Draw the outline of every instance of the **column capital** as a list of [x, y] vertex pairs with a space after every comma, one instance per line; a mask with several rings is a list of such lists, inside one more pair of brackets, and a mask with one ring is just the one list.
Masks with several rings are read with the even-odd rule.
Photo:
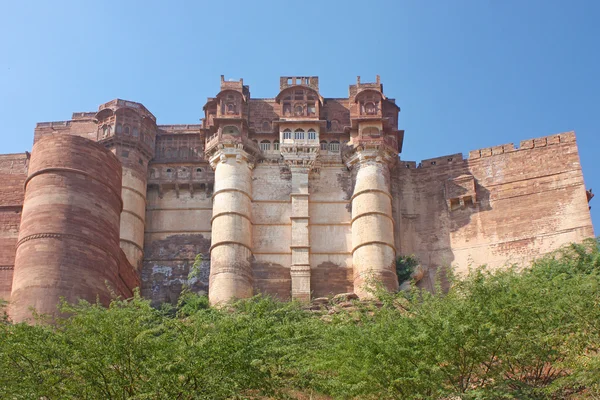
[[215, 169], [219, 163], [240, 163], [244, 160], [250, 169], [254, 169], [258, 154], [249, 146], [243, 143], [236, 143], [221, 143], [213, 148], [209, 157], [209, 161], [211, 168]]
[[343, 155], [344, 162], [349, 169], [356, 167], [360, 168], [363, 165], [375, 163], [379, 163], [387, 165], [391, 170], [398, 163], [398, 154], [393, 151], [390, 147], [385, 145], [383, 144], [377, 144], [367, 145], [361, 144], [357, 146], [349, 148]]

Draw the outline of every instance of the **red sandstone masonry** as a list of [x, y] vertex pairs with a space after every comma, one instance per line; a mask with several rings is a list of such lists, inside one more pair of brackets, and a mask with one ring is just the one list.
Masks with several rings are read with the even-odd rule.
[[[414, 168], [414, 164], [402, 163], [394, 183], [397, 245], [405, 255], [414, 253], [433, 270], [441, 266], [453, 264], [464, 271], [470, 262], [473, 266], [486, 263], [494, 267], [500, 266], [506, 261], [523, 263], [565, 244], [594, 236], [574, 133], [569, 132], [523, 141], [519, 149], [510, 144], [471, 151], [469, 159], [463, 160], [460, 154], [450, 155], [422, 161], [422, 168]], [[445, 189], [449, 179], [471, 175], [476, 182], [474, 204], [470, 206], [461, 205], [455, 210], [451, 210]]]
[[102, 303], [108, 303], [111, 295], [105, 281], [118, 293], [120, 285], [119, 278], [120, 252], [119, 241], [119, 217], [122, 207], [120, 194], [121, 186], [121, 168], [117, 159], [100, 145], [80, 137], [67, 135], [52, 135], [38, 140], [33, 149], [26, 186], [24, 207], [17, 248], [9, 314], [16, 321], [23, 321], [30, 316], [29, 306], [33, 306], [42, 313], [55, 314], [60, 295], [72, 302], [80, 298], [95, 302], [97, 295]]
[[[431, 268], [422, 283], [427, 286], [433, 281], [433, 272], [441, 266], [488, 262], [495, 268], [505, 261], [525, 261], [570, 242], [593, 236], [574, 132], [564, 133], [522, 141], [517, 149], [512, 143], [470, 151], [468, 160], [459, 153], [416, 162], [400, 161], [391, 180], [395, 246], [399, 253], [417, 255], [424, 266]], [[90, 174], [86, 175], [67, 170], [51, 170], [29, 179], [28, 203], [35, 212], [21, 219], [28, 154], [0, 155], [0, 253], [0, 297], [9, 298], [11, 290], [17, 293], [13, 300], [31, 299], [50, 304], [58, 293], [75, 299], [104, 291], [105, 278], [122, 296], [129, 296], [140, 281], [121, 249], [114, 250], [114, 219], [110, 210], [121, 210], [121, 186], [115, 179], [114, 156], [107, 156], [89, 142], [77, 151], [60, 140], [44, 150], [44, 157], [36, 157], [31, 172], [44, 168], [76, 166]], [[67, 121], [38, 123], [33, 141], [42, 143], [48, 135], [69, 138], [80, 136], [110, 147], [122, 164], [134, 170], [134, 177], [148, 182], [148, 191], [161, 211], [147, 209], [143, 271], [143, 293], [155, 302], [176, 300], [195, 255], [200, 252], [208, 258], [210, 219], [210, 204], [200, 201], [211, 196], [215, 180], [204, 154], [206, 137], [215, 135], [224, 116], [216, 105], [228, 90], [238, 91], [248, 102], [237, 118], [246, 140], [278, 140], [278, 122], [296, 117], [283, 114], [277, 98], [253, 99], [242, 80], [229, 82], [221, 79], [221, 92], [206, 104], [203, 124], [155, 126], [156, 119], [142, 104], [119, 99], [101, 105], [98, 112], [77, 112]], [[310, 178], [311, 199], [343, 201], [351, 197], [355, 178], [345, 172], [329, 182], [323, 165], [342, 166], [345, 151], [360, 142], [358, 127], [362, 121], [380, 121], [386, 135], [396, 135], [400, 152], [403, 132], [397, 130], [399, 109], [393, 100], [383, 96], [376, 115], [362, 115], [358, 103], [365, 92], [383, 90], [379, 77], [375, 82], [350, 85], [348, 98], [323, 98], [319, 111], [320, 140], [342, 142], [341, 152], [324, 152]], [[345, 255], [347, 230], [337, 228], [327, 231], [337, 236], [320, 255], [316, 249], [323, 231], [315, 216], [311, 233], [312, 253], [311, 288], [315, 296], [352, 291], [352, 263], [328, 253], [333, 243], [339, 253]], [[272, 206], [261, 206], [257, 226], [268, 225], [272, 214], [282, 213], [281, 202], [289, 201], [289, 170], [278, 164], [278, 154], [270, 153], [258, 162], [271, 162], [273, 173], [263, 176], [253, 170], [254, 198], [279, 201]], [[253, 266], [255, 290], [289, 299], [291, 278], [287, 258], [258, 257]], [[17, 262], [32, 294], [20, 298], [19, 288], [11, 288], [16, 246], [20, 228], [22, 236], [41, 235], [20, 244]], [[280, 89], [290, 91], [305, 88], [318, 91], [317, 77], [282, 77]], [[202, 265], [205, 276], [194, 283], [194, 290], [208, 290], [208, 262]], [[138, 128], [139, 136], [115, 134], [118, 123]], [[68, 274], [55, 267], [61, 258], [67, 260]], [[254, 228], [255, 238], [266, 237], [266, 228]], [[333, 228], [339, 222], [335, 213], [328, 220]], [[106, 126], [112, 127], [112, 135], [102, 136]], [[284, 232], [280, 226], [272, 232]]]

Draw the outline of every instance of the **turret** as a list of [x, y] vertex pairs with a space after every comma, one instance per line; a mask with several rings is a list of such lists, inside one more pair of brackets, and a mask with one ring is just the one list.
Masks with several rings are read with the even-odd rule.
[[143, 256], [147, 179], [148, 162], [153, 158], [155, 140], [157, 132], [156, 119], [142, 104], [118, 99], [101, 105], [96, 115], [99, 141], [114, 153], [121, 162], [123, 171], [122, 178], [122, 187], [123, 211], [121, 215], [120, 236], [121, 246], [131, 264], [140, 273]]
[[209, 299], [212, 304], [226, 302], [232, 299], [252, 297], [253, 291], [253, 280], [251, 267], [252, 251], [252, 170], [260, 153], [258, 148], [248, 137], [248, 100], [250, 93], [242, 80], [236, 82], [226, 81], [221, 76], [221, 90], [215, 99], [210, 99], [205, 107], [206, 119], [211, 133], [205, 147], [206, 156], [215, 172], [211, 242], [211, 262], [209, 282]]
[[17, 247], [9, 313], [15, 322], [23, 321], [31, 316], [30, 307], [34, 307], [39, 313], [55, 315], [60, 296], [73, 303], [82, 298], [94, 303], [97, 298], [106, 305], [110, 300], [112, 291], [120, 296], [122, 284], [119, 272], [121, 251], [119, 247], [119, 219], [122, 208], [121, 195], [121, 167], [117, 158], [102, 146], [85, 138], [70, 135], [52, 134], [39, 139], [33, 147], [28, 174], [25, 184], [25, 197]]
[[350, 86], [351, 116], [351, 139], [344, 155], [347, 167], [355, 169], [356, 179], [352, 198], [352, 256], [354, 272], [354, 290], [360, 297], [370, 297], [370, 286], [378, 282], [390, 290], [397, 289], [398, 283], [395, 271], [395, 261], [396, 255], [390, 186], [390, 175], [398, 160], [398, 154], [401, 148], [402, 132], [396, 129], [397, 117], [399, 109], [395, 104], [386, 98], [378, 75], [376, 83], [361, 83], [359, 77], [356, 85]]

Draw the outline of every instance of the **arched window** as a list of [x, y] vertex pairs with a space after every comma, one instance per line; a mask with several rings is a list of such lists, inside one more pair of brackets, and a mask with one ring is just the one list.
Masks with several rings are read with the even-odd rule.
[[235, 126], [227, 126], [223, 128], [223, 134], [231, 135], [235, 136], [239, 136], [240, 133], [238, 128]]
[[135, 137], [139, 137], [139, 131], [137, 127], [134, 127], [132, 131], [133, 136]]
[[304, 108], [302, 105], [298, 104], [294, 106], [294, 115], [296, 116], [300, 116], [304, 115]]
[[291, 139], [292, 137], [292, 133], [290, 129], [285, 129], [283, 132], [283, 139]]
[[291, 115], [291, 104], [289, 103], [284, 103], [283, 106], [283, 113], [285, 116], [290, 115]]
[[363, 136], [369, 136], [374, 137], [379, 136], [380, 132], [378, 128], [376, 127], [367, 127], [363, 129]]
[[273, 143], [273, 150], [278, 151], [280, 150], [280, 144], [279, 140], [275, 140]]
[[299, 128], [300, 129], [296, 129], [294, 133], [294, 139], [297, 140], [304, 140], [305, 135], [303, 134], [305, 133], [304, 130]]
[[271, 147], [271, 142], [267, 140], [262, 140], [260, 143], [260, 149], [263, 151], [270, 151]]
[[129, 125], [124, 125], [124, 133], [128, 135], [130, 134], [130, 129]]
[[111, 126], [109, 125], [104, 125], [103, 128], [103, 138], [110, 136], [111, 132]]
[[338, 141], [333, 141], [329, 143], [329, 150], [330, 152], [334, 152], [336, 153], [340, 151], [340, 145]]
[[332, 120], [331, 122], [330, 131], [335, 132], [339, 132], [340, 130], [340, 125], [338, 121], [336, 120]]
[[308, 139], [311, 140], [316, 140], [316, 131], [312, 128], [308, 130]]
[[227, 113], [228, 114], [235, 114], [236, 112], [235, 108], [235, 104], [234, 103], [230, 103], [226, 105]]
[[315, 103], [309, 103], [307, 106], [307, 111], [309, 116], [315, 116], [316, 114], [316, 110]]
[[377, 113], [377, 109], [376, 105], [372, 102], [367, 102], [364, 107], [365, 109], [365, 113], [368, 115], [374, 115]]
[[201, 173], [202, 171], [202, 169], [200, 168], [196, 168], [196, 173]]
[[328, 143], [324, 140], [323, 139], [320, 143], [320, 150], [325, 151], [327, 151], [328, 147]]
[[118, 123], [116, 126], [116, 132], [117, 134], [121, 134], [123, 130], [122, 124]]
[[168, 178], [172, 178], [173, 176], [173, 172], [171, 168], [167, 168], [166, 170], [166, 174]]

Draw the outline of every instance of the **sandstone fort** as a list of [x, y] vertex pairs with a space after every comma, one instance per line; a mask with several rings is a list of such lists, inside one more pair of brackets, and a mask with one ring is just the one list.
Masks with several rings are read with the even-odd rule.
[[44, 313], [55, 313], [58, 298], [109, 301], [113, 293], [129, 298], [136, 287], [155, 303], [175, 302], [197, 254], [203, 254], [199, 275], [191, 280], [193, 290], [208, 292], [212, 304], [263, 292], [283, 299], [320, 297], [349, 291], [365, 296], [365, 281], [375, 279], [394, 291], [398, 286], [394, 262], [399, 255], [415, 254], [422, 264], [415, 277], [424, 288], [431, 288], [438, 269], [451, 265], [460, 272], [483, 263], [495, 268], [507, 263], [528, 261], [565, 244], [594, 236], [588, 204], [592, 194], [585, 189], [574, 132], [569, 132], [471, 151], [466, 158], [458, 153], [415, 162], [400, 159], [405, 131], [398, 129], [400, 107], [384, 93], [379, 77], [373, 82], [355, 81], [345, 98], [326, 98], [320, 94], [318, 77], [281, 77], [277, 97], [252, 99], [249, 86], [221, 78], [220, 92], [207, 100], [201, 125], [158, 125], [155, 116], [140, 103], [117, 99], [101, 105], [96, 112], [75, 112], [69, 121], [37, 123], [32, 153], [0, 155], [0, 298], [10, 302], [9, 313], [16, 322], [29, 318], [31, 306]]

